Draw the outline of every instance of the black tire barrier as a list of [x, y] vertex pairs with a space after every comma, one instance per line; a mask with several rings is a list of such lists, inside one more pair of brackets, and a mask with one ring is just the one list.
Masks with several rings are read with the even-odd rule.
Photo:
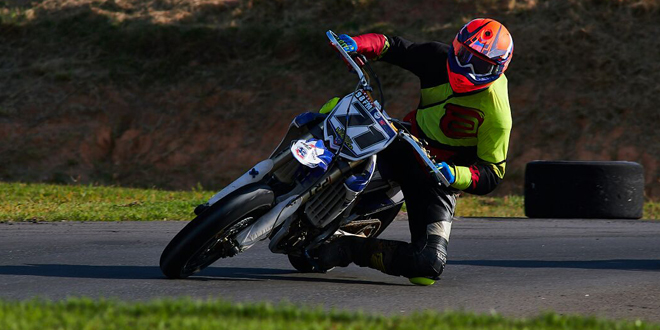
[[644, 193], [644, 173], [643, 168], [639, 163], [623, 161], [534, 161], [527, 164], [525, 172], [524, 203], [526, 216], [532, 218], [576, 218], [599, 219], [640, 219], [643, 215]]

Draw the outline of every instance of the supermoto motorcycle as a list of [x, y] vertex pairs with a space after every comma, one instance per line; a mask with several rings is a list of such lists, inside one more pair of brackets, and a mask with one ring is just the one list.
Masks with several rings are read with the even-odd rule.
[[293, 267], [302, 272], [319, 271], [314, 252], [322, 243], [342, 235], [378, 236], [394, 219], [404, 201], [399, 185], [382, 177], [378, 169], [378, 153], [386, 148], [396, 139], [408, 142], [428, 167], [431, 176], [440, 185], [448, 185], [419, 140], [408, 133], [405, 123], [389, 117], [372, 95], [372, 79], [376, 81], [382, 98], [380, 83], [364, 56], [346, 52], [339, 44], [335, 33], [329, 30], [326, 34], [331, 44], [360, 79], [355, 90], [341, 99], [327, 115], [316, 113], [304, 113], [294, 118], [286, 135], [268, 159], [261, 161], [236, 180], [195, 209], [196, 217], [177, 234], [163, 251], [160, 261], [161, 271], [169, 278], [185, 278], [203, 269], [221, 258], [234, 256], [262, 240], [269, 239], [269, 249], [274, 253], [286, 254]]

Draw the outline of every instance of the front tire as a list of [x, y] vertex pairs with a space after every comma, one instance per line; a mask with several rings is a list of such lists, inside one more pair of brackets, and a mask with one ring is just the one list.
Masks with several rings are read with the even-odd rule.
[[172, 279], [185, 278], [205, 268], [220, 258], [232, 256], [238, 253], [237, 247], [233, 246], [232, 241], [236, 234], [254, 222], [271, 208], [274, 200], [274, 193], [267, 185], [255, 183], [240, 188], [214, 204], [190, 222], [175, 236], [162, 253], [160, 260], [160, 268], [165, 276]]

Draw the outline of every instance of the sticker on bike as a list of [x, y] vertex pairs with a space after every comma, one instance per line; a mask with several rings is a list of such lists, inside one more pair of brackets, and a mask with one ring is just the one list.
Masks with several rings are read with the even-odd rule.
[[315, 139], [311, 139], [309, 140], [298, 140], [293, 143], [291, 147], [291, 151], [294, 157], [302, 164], [308, 167], [313, 168], [319, 167], [327, 171], [328, 164], [331, 162], [333, 154], [325, 148], [323, 141]]
[[[341, 156], [351, 160], [360, 160], [387, 147], [396, 137], [396, 133], [384, 118], [379, 106], [362, 90], [357, 91], [344, 97], [335, 107], [326, 119], [324, 132], [325, 138], [329, 143], [330, 148], [337, 150], [341, 149]], [[346, 141], [342, 149], [342, 140]]]

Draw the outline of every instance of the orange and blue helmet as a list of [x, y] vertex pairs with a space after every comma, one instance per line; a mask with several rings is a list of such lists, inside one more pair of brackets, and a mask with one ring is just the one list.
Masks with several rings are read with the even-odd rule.
[[468, 22], [457, 34], [450, 48], [447, 62], [449, 79], [452, 89], [456, 92], [461, 93], [468, 92], [484, 88], [498, 78], [508, 68], [513, 52], [513, 40], [508, 30], [500, 23], [492, 19], [479, 18]]

